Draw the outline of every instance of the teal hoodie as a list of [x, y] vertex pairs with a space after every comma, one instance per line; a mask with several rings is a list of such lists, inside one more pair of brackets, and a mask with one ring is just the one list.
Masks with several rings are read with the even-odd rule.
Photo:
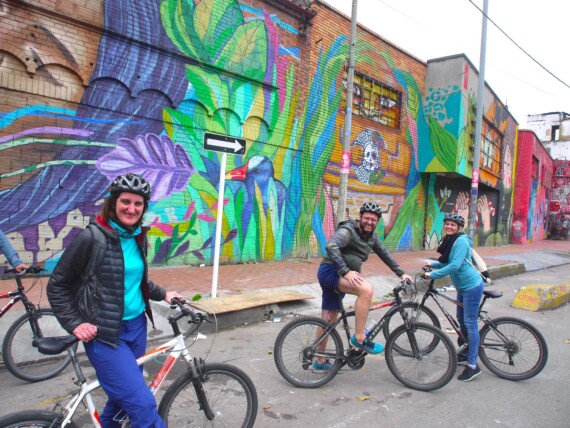
[[472, 261], [471, 254], [471, 249], [473, 245], [473, 241], [471, 237], [467, 235], [461, 235], [454, 243], [451, 250], [448, 263], [444, 263], [437, 261], [432, 262], [431, 266], [436, 270], [430, 273], [430, 277], [435, 280], [449, 275], [454, 285], [457, 290], [465, 291], [477, 287], [483, 282], [480, 273], [472, 266], [466, 260]]

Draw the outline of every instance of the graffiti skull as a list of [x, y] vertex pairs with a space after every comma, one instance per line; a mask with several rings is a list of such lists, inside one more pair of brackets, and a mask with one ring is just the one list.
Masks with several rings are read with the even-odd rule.
[[367, 170], [371, 172], [376, 170], [379, 166], [378, 159], [378, 148], [376, 144], [369, 142], [364, 149], [364, 156], [362, 166]]

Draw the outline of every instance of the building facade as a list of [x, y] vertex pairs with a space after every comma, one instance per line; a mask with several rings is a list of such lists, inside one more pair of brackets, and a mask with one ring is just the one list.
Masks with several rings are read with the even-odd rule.
[[[472, 192], [473, 160], [477, 100], [478, 72], [466, 56], [458, 55], [428, 61], [426, 81], [426, 119], [430, 132], [430, 139], [420, 139], [420, 170], [426, 178], [428, 200], [426, 216], [426, 247], [434, 248], [441, 237], [444, 213], [457, 212], [467, 219]], [[477, 215], [474, 241], [477, 246], [510, 244], [510, 225], [512, 209], [513, 187], [516, 178], [514, 166], [516, 153], [518, 124], [492, 89], [485, 84], [477, 202]]]
[[[0, 118], [0, 225], [26, 262], [46, 262], [51, 269], [68, 243], [98, 211], [115, 175], [135, 171], [148, 179], [154, 189], [146, 222], [151, 225], [149, 259], [151, 265], [213, 263], [217, 211], [223, 210], [220, 261], [224, 263], [279, 260], [320, 255], [340, 220], [357, 217], [360, 204], [371, 199], [381, 204], [385, 213], [377, 229], [390, 250], [400, 251], [433, 248], [441, 237], [444, 212], [456, 211], [464, 214], [470, 198], [477, 71], [464, 55], [424, 62], [368, 29], [359, 25], [356, 47], [350, 149], [343, 153], [350, 19], [322, 1], [258, 0], [162, 0], [114, 0], [53, 2], [49, 0], [12, 2], [0, 0], [0, 95], [3, 100]], [[517, 123], [488, 86], [485, 98], [476, 244], [495, 245], [510, 241]], [[204, 149], [205, 133], [246, 139], [245, 155], [228, 155]], [[347, 213], [336, 214], [341, 168], [348, 170]], [[220, 169], [226, 157], [224, 192], [220, 195]]]
[[548, 238], [549, 224], [549, 212], [552, 190], [554, 164], [552, 158], [533, 131], [526, 130], [518, 130], [518, 144], [516, 162], [517, 179], [515, 185], [515, 199], [513, 209], [512, 236], [512, 243], [521, 244], [531, 243]]

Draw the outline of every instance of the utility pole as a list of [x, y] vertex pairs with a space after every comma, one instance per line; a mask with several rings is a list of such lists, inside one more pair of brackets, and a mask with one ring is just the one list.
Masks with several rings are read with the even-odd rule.
[[350, 145], [352, 117], [353, 87], [354, 73], [355, 47], [357, 23], [357, 0], [353, 0], [352, 6], [351, 27], [349, 45], [349, 58], [346, 94], [346, 103], [344, 131], [342, 139], [342, 149], [340, 173], [339, 198], [337, 208], [337, 223], [346, 220], [346, 202], [348, 178], [350, 163]]
[[478, 186], [480, 175], [480, 159], [482, 132], [482, 121], [484, 105], [485, 81], [486, 42], [487, 32], [488, 0], [484, 0], [483, 11], [479, 70], [478, 83], [478, 87], [475, 131], [474, 142], [474, 151], [473, 158], [472, 175], [471, 194], [469, 208], [468, 227], [467, 231], [469, 236], [474, 238], [476, 229], [477, 211]]

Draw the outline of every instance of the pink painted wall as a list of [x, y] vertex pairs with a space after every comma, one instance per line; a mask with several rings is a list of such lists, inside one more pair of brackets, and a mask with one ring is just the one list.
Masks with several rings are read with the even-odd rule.
[[548, 230], [548, 215], [551, 196], [552, 180], [554, 168], [553, 159], [543, 146], [534, 132], [526, 130], [518, 130], [518, 139], [516, 171], [511, 242], [517, 244], [524, 244], [546, 239]]

